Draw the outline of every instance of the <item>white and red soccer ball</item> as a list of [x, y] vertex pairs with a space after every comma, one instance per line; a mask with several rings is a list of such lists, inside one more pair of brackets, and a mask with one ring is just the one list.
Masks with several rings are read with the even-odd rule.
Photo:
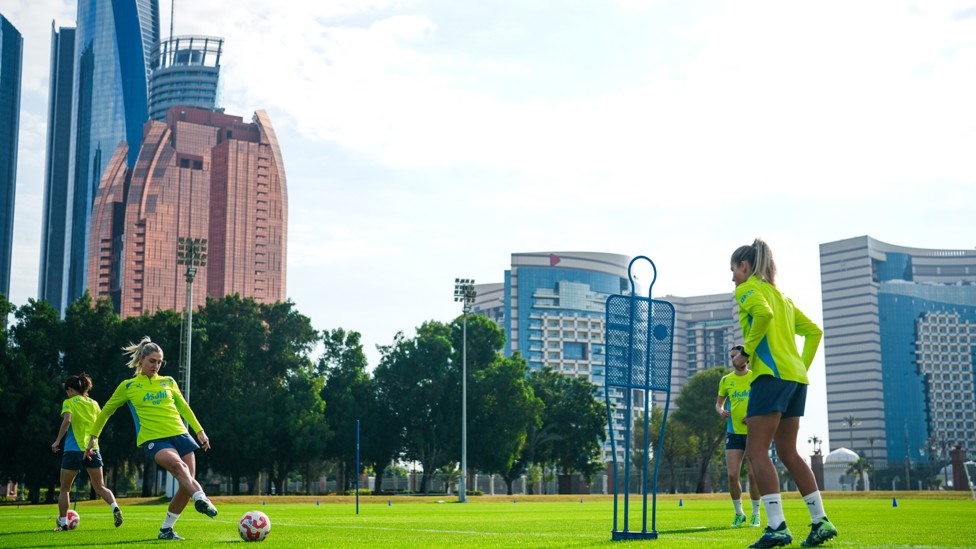
[[263, 541], [271, 531], [271, 521], [265, 513], [258, 511], [249, 511], [243, 515], [239, 522], [238, 528], [241, 538], [245, 541]]
[[80, 516], [76, 511], [72, 510], [68, 510], [66, 516], [66, 527], [68, 530], [72, 530], [78, 527], [80, 522]]

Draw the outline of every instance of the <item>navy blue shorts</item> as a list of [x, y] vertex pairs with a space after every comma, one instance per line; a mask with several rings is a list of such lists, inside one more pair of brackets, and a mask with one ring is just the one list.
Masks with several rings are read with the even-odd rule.
[[743, 434], [727, 433], [725, 448], [727, 450], [744, 450], [746, 447], [747, 435]]
[[804, 413], [807, 390], [807, 385], [798, 382], [784, 380], [768, 375], [762, 375], [753, 380], [750, 391], [746, 417], [760, 416], [776, 412], [781, 412], [781, 418], [802, 417]]
[[174, 449], [178, 454], [181, 457], [191, 453], [200, 448], [198, 444], [187, 434], [184, 434], [175, 436], [152, 440], [145, 442], [142, 446], [147, 456], [154, 459], [154, 456], [160, 451], [164, 449]]
[[65, 451], [62, 459], [61, 468], [67, 470], [76, 471], [80, 471], [83, 467], [87, 469], [94, 468], [100, 468], [104, 465], [99, 450], [96, 449], [91, 457], [86, 457], [84, 451]]

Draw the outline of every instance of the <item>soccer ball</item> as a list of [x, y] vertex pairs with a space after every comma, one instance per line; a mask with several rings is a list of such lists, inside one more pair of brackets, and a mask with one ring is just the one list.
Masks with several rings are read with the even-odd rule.
[[80, 516], [76, 511], [72, 510], [68, 510], [66, 516], [66, 528], [70, 530], [74, 529], [78, 527], [80, 522]]
[[249, 511], [243, 515], [239, 522], [238, 528], [241, 538], [245, 541], [263, 541], [271, 531], [271, 521], [265, 513], [258, 511]]

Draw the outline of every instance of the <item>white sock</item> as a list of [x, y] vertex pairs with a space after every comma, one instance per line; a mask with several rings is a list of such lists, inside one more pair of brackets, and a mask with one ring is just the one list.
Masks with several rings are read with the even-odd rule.
[[174, 528], [173, 527], [180, 516], [181, 515], [168, 512], [167, 511], [165, 519], [160, 529]]
[[752, 508], [752, 514], [755, 515], [760, 515], [761, 500], [757, 499], [753, 499], [751, 500]]
[[117, 502], [113, 502], [111, 505], [113, 512], [119, 509]]
[[733, 499], [732, 502], [734, 506], [736, 515], [742, 515], [743, 513], [742, 500], [740, 499]]
[[59, 526], [65, 526], [67, 521], [66, 517], [59, 516], [57, 519], [57, 522]]
[[775, 493], [761, 496], [761, 499], [767, 515], [767, 526], [775, 530], [779, 528], [785, 521], [785, 516], [782, 507], [781, 493]]
[[803, 497], [803, 500], [807, 506], [813, 523], [817, 523], [821, 519], [826, 517], [823, 505], [821, 494], [819, 491], [815, 491]]
[[194, 502], [199, 500], [202, 499], [206, 499], [206, 495], [205, 495], [204, 491], [200, 490], [192, 494], [192, 499]]

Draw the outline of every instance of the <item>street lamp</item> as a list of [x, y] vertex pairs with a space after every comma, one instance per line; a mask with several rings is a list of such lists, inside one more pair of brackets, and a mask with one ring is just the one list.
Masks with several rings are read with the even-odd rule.
[[206, 267], [206, 256], [207, 238], [178, 237], [177, 265], [186, 265], [185, 279], [187, 283], [185, 349], [184, 366], [183, 392], [186, 402], [190, 401], [191, 348], [192, 320], [192, 295], [193, 282], [198, 267]]
[[476, 296], [473, 279], [455, 278], [454, 301], [462, 303], [463, 319], [462, 352], [462, 444], [461, 467], [461, 477], [459, 483], [459, 502], [466, 503], [466, 479], [467, 475], [466, 458], [466, 317], [470, 312]]
[[814, 455], [821, 455], [821, 451], [822, 439], [814, 435], [808, 438], [808, 443], [812, 444], [814, 448]]
[[850, 436], [850, 450], [854, 452], [853, 441], [853, 428], [860, 425], [861, 421], [856, 416], [850, 415], [842, 418], [842, 422], [848, 427]]

